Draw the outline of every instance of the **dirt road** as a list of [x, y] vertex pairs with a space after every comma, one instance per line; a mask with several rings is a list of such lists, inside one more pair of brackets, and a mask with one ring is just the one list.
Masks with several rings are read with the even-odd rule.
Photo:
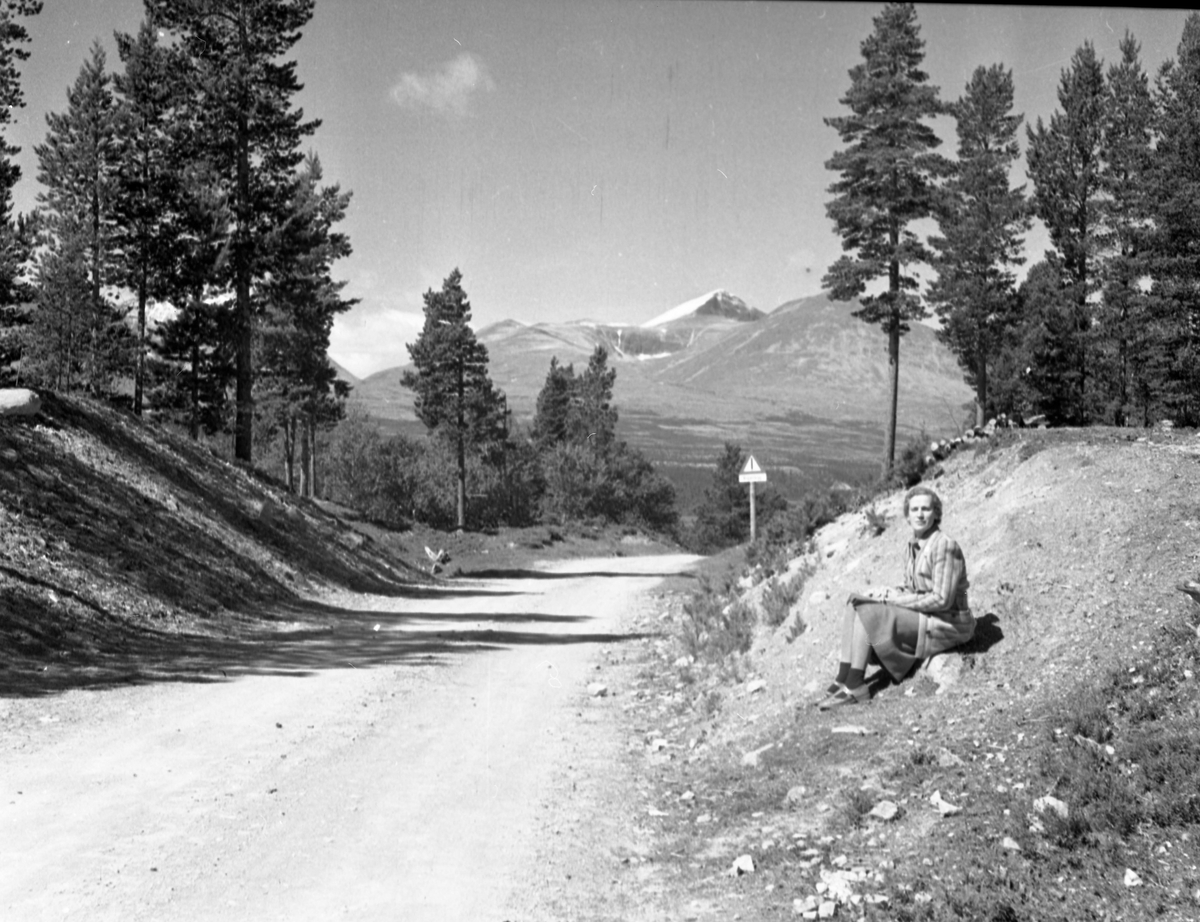
[[599, 653], [630, 642], [621, 627], [659, 575], [684, 569], [694, 558], [673, 556], [590, 560], [470, 582], [399, 598], [349, 595], [315, 624], [310, 617], [263, 641], [260, 655], [206, 665], [194, 683], [153, 684], [16, 702], [0, 700], [0, 717], [20, 709], [28, 730], [0, 741], [0, 918], [16, 922], [130, 920], [493, 920], [537, 918], [549, 883], [535, 862], [551, 835], [582, 815], [563, 790], [612, 791], [596, 778], [618, 766], [615, 700], [587, 697]]

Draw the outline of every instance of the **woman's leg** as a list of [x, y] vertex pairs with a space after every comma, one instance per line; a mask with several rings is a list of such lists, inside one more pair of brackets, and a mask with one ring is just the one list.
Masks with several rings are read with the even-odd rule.
[[864, 673], [871, 650], [871, 646], [866, 629], [859, 618], [855, 616], [853, 609], [851, 609], [852, 622], [849, 631], [842, 632], [849, 634], [848, 652], [843, 657], [849, 661], [847, 676], [842, 682], [849, 688], [854, 689], [864, 684]]
[[840, 685], [845, 682], [851, 667], [851, 657], [855, 625], [858, 621], [853, 605], [847, 605], [843, 620], [840, 640], [839, 661], [837, 674], [833, 682], [826, 691], [830, 694], [835, 693]]

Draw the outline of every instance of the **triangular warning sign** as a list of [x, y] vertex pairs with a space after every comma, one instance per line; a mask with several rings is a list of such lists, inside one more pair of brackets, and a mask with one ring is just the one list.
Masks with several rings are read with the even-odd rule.
[[741, 473], [757, 473], [761, 472], [761, 469], [753, 455], [749, 456]]

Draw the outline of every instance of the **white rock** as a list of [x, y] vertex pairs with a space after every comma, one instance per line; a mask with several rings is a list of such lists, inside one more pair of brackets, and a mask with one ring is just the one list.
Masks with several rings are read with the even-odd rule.
[[875, 732], [861, 725], [840, 725], [831, 728], [831, 733], [836, 734], [854, 735], [863, 736], [871, 735]]
[[731, 867], [729, 873], [730, 876], [735, 877], [754, 872], [754, 863], [752, 857], [748, 854], [744, 854], [736, 858]]
[[1004, 837], [1001, 843], [1002, 847], [1007, 850], [1019, 851], [1021, 847], [1017, 841], [1011, 837]]
[[652, 751], [657, 752], [668, 747], [669, 745], [668, 740], [661, 738], [656, 738], [649, 743], [649, 747]]
[[957, 684], [961, 676], [963, 665], [961, 656], [954, 654], [943, 654], [932, 657], [926, 665], [926, 672], [935, 683], [937, 687], [936, 694], [941, 695], [947, 689]]
[[1044, 813], [1050, 809], [1062, 818], [1066, 819], [1070, 813], [1067, 804], [1060, 800], [1051, 796], [1047, 795], [1035, 800], [1033, 804], [1034, 808], [1039, 814]]
[[946, 768], [961, 767], [964, 763], [961, 758], [947, 749], [941, 748], [938, 753], [937, 758], [937, 763], [939, 767]]
[[1127, 868], [1124, 875], [1124, 885], [1127, 887], [1134, 887], [1142, 885], [1142, 880], [1140, 877], [1134, 870]]
[[747, 694], [753, 694], [765, 690], [766, 684], [765, 680], [760, 679], [756, 679], [747, 684]]
[[41, 407], [41, 398], [32, 390], [21, 388], [13, 388], [11, 389], [0, 389], [0, 416], [24, 416], [37, 414]]
[[935, 806], [943, 817], [955, 815], [961, 812], [961, 807], [952, 804], [944, 799], [939, 790], [933, 793], [930, 798], [930, 803]]
[[832, 901], [823, 901], [818, 908], [818, 918], [832, 918], [836, 912], [836, 904]]
[[606, 684], [600, 683], [592, 683], [587, 686], [588, 695], [592, 697], [604, 697], [608, 695], [609, 690]]
[[758, 765], [760, 756], [765, 752], [773, 748], [773, 744], [768, 744], [758, 749], [742, 755], [741, 764], [748, 767], [755, 767]]
[[885, 821], [889, 821], [895, 818], [899, 810], [898, 804], [888, 800], [883, 800], [876, 804], [871, 810], [868, 815]]
[[675, 668], [684, 668], [692, 664], [692, 657], [686, 655], [678, 658], [673, 664]]

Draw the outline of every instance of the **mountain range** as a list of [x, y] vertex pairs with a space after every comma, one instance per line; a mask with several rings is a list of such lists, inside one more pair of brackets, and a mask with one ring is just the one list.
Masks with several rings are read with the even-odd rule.
[[[823, 294], [790, 301], [765, 314], [722, 289], [686, 302], [640, 325], [610, 325], [584, 321], [528, 324], [507, 320], [479, 329], [476, 336], [488, 348], [492, 381], [503, 390], [516, 421], [530, 421], [552, 357], [582, 370], [597, 344], [605, 346], [617, 374], [614, 391], [621, 436], [643, 452], [688, 492], [706, 479], [725, 441], [734, 441], [755, 457], [785, 494], [796, 494], [816, 483], [853, 479], [877, 472], [883, 444], [887, 389], [887, 341], [882, 331], [851, 316], [858, 305], [833, 301]], [[914, 324], [900, 345], [899, 438], [918, 432], [957, 434], [972, 396], [954, 357], [925, 325]], [[420, 431], [409, 390], [401, 387], [399, 365], [355, 382], [351, 400], [391, 431]]]

